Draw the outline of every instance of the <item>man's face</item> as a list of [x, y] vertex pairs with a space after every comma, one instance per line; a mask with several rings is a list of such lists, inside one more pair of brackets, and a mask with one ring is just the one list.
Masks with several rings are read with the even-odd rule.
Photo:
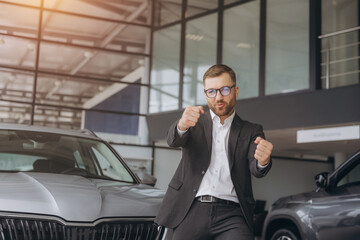
[[[238, 96], [239, 89], [236, 85], [233, 89], [232, 87], [231, 90], [230, 94], [226, 96], [222, 96], [218, 90], [217, 93], [215, 97], [214, 98], [210, 98], [205, 95], [209, 107], [214, 113], [220, 117], [225, 117], [225, 118], [232, 114], [236, 101], [236, 97]], [[204, 88], [206, 90], [211, 88], [214, 89], [219, 89], [226, 86], [226, 87], [230, 87], [234, 85], [228, 73], [224, 73], [220, 75], [220, 76], [212, 78], [207, 78], [205, 79]]]

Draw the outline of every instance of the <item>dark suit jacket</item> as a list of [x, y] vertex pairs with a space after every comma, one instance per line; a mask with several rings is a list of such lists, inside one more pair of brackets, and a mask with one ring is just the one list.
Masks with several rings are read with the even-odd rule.
[[[170, 228], [176, 228], [186, 215], [196, 195], [203, 177], [209, 165], [211, 157], [212, 139], [212, 120], [208, 111], [203, 115], [201, 115], [196, 126], [189, 129], [184, 135], [180, 137], [177, 131], [177, 122], [173, 123], [168, 132], [167, 139], [169, 146], [174, 147], [182, 147], [182, 159], [170, 183], [161, 207], [155, 221], [157, 224]], [[253, 212], [255, 204], [253, 196], [251, 180], [251, 173], [256, 177], [264, 177], [271, 167], [271, 160], [267, 167], [263, 169], [257, 168], [257, 161], [254, 157], [256, 146], [254, 140], [259, 136], [264, 138], [264, 134], [261, 126], [243, 120], [236, 114], [231, 125], [228, 146], [228, 154], [231, 177], [243, 214], [250, 229], [253, 229]]]

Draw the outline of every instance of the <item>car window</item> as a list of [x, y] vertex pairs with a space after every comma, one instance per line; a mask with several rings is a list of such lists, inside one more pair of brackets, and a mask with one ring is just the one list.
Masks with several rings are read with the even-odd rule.
[[130, 182], [136, 182], [121, 161], [110, 149], [105, 143], [99, 140], [45, 132], [14, 130], [0, 130], [0, 171], [7, 171], [11, 172], [16, 171], [38, 172], [62, 174], [68, 174], [79, 175], [84, 177], [109, 179]]
[[0, 153], [0, 170], [7, 171], [29, 171], [33, 170], [33, 163], [38, 159], [42, 157], [40, 156], [31, 156], [20, 154], [16, 154]]
[[[129, 173], [125, 168], [123, 165], [114, 164], [110, 164], [115, 161], [119, 161], [115, 156], [109, 149], [104, 147], [104, 145], [97, 145], [92, 148], [93, 151], [98, 161], [103, 175], [115, 179], [119, 179], [127, 181], [131, 181], [132, 179], [131, 175]], [[112, 166], [116, 166], [117, 169], [116, 169]]]
[[353, 165], [349, 167], [350, 171], [345, 174], [338, 182], [336, 186], [338, 187], [345, 186], [360, 185], [360, 161], [358, 158], [358, 161]]
[[77, 149], [74, 153], [75, 160], [77, 164], [79, 167], [80, 168], [81, 168], [85, 169], [85, 164], [81, 156], [79, 151]]

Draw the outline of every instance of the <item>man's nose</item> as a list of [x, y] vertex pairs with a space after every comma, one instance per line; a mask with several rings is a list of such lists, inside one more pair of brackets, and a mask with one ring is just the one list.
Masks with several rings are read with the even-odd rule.
[[223, 98], [222, 93], [221, 95], [220, 90], [217, 90], [216, 99], [217, 100], [222, 100]]

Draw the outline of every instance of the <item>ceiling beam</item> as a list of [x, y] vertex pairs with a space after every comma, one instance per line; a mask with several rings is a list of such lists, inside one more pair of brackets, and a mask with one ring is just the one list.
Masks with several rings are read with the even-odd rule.
[[[126, 28], [126, 26], [124, 25], [117, 25], [108, 36], [104, 38], [102, 42], [100, 43], [100, 47], [104, 47], [108, 45], [118, 34]], [[76, 66], [73, 69], [70, 73], [71, 75], [75, 75], [79, 70], [89, 62], [92, 58], [96, 56], [98, 52], [94, 51], [88, 57], [84, 56], [86, 57]], [[131, 22], [132, 21], [136, 19], [142, 12], [146, 10], [148, 6], [148, 2], [146, 1], [140, 5], [139, 8], [126, 18], [126, 20]]]
[[120, 15], [124, 15], [125, 16], [131, 13], [131, 9], [129, 12], [125, 7], [118, 7], [108, 3], [105, 2], [107, 1], [97, 1], [91, 0], [93, 1], [85, 0], [79, 0], [88, 4], [90, 4], [104, 10], [115, 13]]

